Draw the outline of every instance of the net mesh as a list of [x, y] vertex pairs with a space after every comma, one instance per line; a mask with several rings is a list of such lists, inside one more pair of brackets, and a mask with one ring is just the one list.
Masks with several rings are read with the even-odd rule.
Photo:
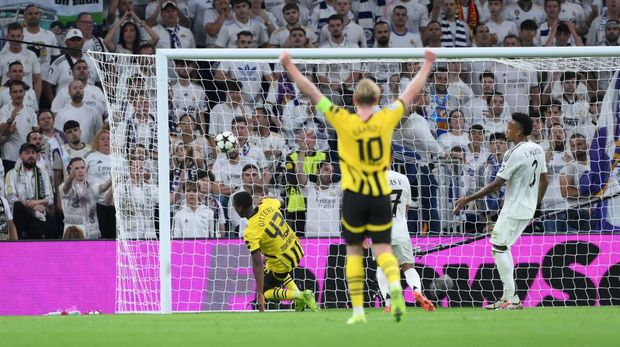
[[[168, 89], [157, 89], [154, 57], [90, 52], [97, 63], [110, 114], [113, 182], [118, 225], [117, 260], [117, 312], [160, 311], [159, 205], [170, 203], [172, 247], [172, 311], [253, 310], [255, 291], [250, 258], [242, 237], [246, 223], [231, 207], [231, 195], [242, 190], [251, 192], [257, 204], [264, 196], [284, 199], [286, 220], [298, 234], [306, 255], [292, 275], [300, 288], [313, 289], [322, 307], [349, 307], [344, 273], [345, 247], [340, 237], [340, 205], [338, 156], [335, 133], [322, 114], [313, 108], [275, 61], [231, 60], [222, 61], [194, 60], [169, 61], [168, 76]], [[501, 282], [494, 266], [487, 237], [502, 206], [503, 191], [470, 204], [462, 214], [451, 213], [456, 199], [480, 189], [495, 178], [504, 154], [510, 146], [502, 135], [513, 112], [524, 112], [535, 118], [531, 140], [540, 144], [546, 152], [550, 184], [542, 205], [543, 216], [530, 225], [512, 250], [516, 267], [517, 293], [527, 306], [618, 304], [619, 290], [620, 241], [616, 235], [617, 186], [615, 162], [618, 78], [615, 74], [620, 58], [575, 58], [533, 59], [522, 57], [515, 59], [467, 59], [438, 61], [422, 96], [416, 100], [412, 115], [403, 119], [393, 136], [394, 169], [406, 175], [412, 192], [406, 221], [413, 246], [415, 268], [422, 278], [423, 293], [443, 306], [480, 306], [501, 296]], [[374, 79], [382, 89], [381, 106], [393, 102], [419, 69], [417, 60], [333, 60], [298, 60], [298, 66], [334, 103], [352, 109], [352, 82], [364, 77]], [[366, 253], [366, 305], [380, 305], [373, 257]], [[233, 132], [239, 145], [230, 155], [220, 152], [212, 138], [224, 131]], [[168, 93], [168, 118], [156, 117], [156, 93]], [[158, 152], [157, 126], [168, 128], [170, 153]], [[170, 176], [170, 201], [158, 201], [160, 175]], [[295, 162], [300, 149], [309, 149], [300, 173]], [[157, 160], [170, 160], [170, 172], [157, 172]], [[290, 302], [270, 303], [270, 308], [290, 308]], [[407, 290], [406, 301], [414, 302], [411, 290]], [[309, 182], [300, 186], [303, 176]]]

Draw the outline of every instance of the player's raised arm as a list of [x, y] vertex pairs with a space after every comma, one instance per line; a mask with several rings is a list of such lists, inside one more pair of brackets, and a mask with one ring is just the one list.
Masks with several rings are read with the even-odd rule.
[[280, 62], [289, 74], [289, 75], [303, 93], [309, 97], [312, 103], [316, 105], [320, 101], [323, 96], [322, 94], [316, 86], [300, 72], [293, 62], [289, 53], [285, 51], [280, 54], [279, 60]]
[[432, 68], [432, 64], [434, 63], [436, 56], [432, 51], [426, 50], [424, 56], [425, 60], [420, 70], [407, 86], [406, 88], [399, 97], [399, 98], [404, 104], [406, 108], [410, 107], [413, 101], [417, 96], [423, 89]]

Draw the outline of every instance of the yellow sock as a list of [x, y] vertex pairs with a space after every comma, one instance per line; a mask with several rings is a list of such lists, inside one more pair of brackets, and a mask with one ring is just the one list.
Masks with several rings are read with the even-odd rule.
[[400, 272], [397, 260], [391, 252], [385, 252], [378, 256], [376, 260], [377, 264], [381, 269], [385, 275], [385, 276], [391, 287], [394, 284], [400, 284]]
[[299, 292], [299, 289], [294, 281], [290, 275], [287, 275], [287, 276], [283, 282], [283, 286], [287, 288], [287, 289], [295, 292]]
[[363, 307], [364, 274], [363, 263], [363, 257], [356, 255], [347, 255], [346, 260], [346, 275], [348, 286], [349, 293], [351, 301], [353, 307]]
[[264, 295], [266, 300], [271, 300], [275, 301], [284, 300], [291, 300], [295, 299], [300, 296], [299, 295], [299, 291], [296, 291], [279, 288], [273, 288], [266, 291], [265, 291]]

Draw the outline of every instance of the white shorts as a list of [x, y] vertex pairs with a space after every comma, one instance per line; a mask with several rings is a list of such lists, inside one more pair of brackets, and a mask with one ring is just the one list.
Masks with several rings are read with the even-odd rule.
[[397, 258], [399, 266], [406, 263], [411, 264], [415, 263], [414, 262], [413, 251], [411, 240], [404, 240], [399, 242], [391, 245], [393, 254]]
[[511, 247], [521, 235], [523, 231], [528, 225], [530, 223], [530, 219], [515, 219], [508, 217], [500, 213], [491, 235], [491, 241], [492, 245]]

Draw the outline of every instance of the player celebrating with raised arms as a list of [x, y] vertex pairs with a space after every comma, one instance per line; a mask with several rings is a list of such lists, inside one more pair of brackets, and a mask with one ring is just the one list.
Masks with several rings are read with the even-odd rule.
[[471, 195], [462, 198], [457, 201], [453, 212], [456, 214], [470, 202], [493, 193], [506, 184], [504, 203], [492, 232], [491, 237], [492, 252], [503, 286], [503, 295], [497, 302], [487, 305], [486, 309], [497, 309], [506, 310], [519, 309], [523, 307], [519, 297], [515, 294], [514, 265], [510, 249], [534, 216], [535, 212], [543, 197], [548, 185], [547, 170], [545, 159], [545, 153], [540, 146], [526, 138], [530, 135], [533, 126], [531, 118], [527, 115], [522, 113], [514, 113], [506, 129], [506, 138], [516, 145], [504, 154], [503, 161], [494, 181], [488, 184], [479, 191]]
[[[250, 193], [242, 191], [233, 195], [233, 206], [240, 217], [248, 218], [247, 224], [244, 234], [244, 240], [251, 254], [252, 267], [256, 285], [258, 309], [262, 312], [265, 308], [265, 300], [288, 300], [295, 301], [296, 310], [300, 311], [307, 307], [316, 312], [318, 308], [312, 290], [300, 291], [290, 275], [293, 269], [297, 267], [304, 253], [299, 240], [280, 212], [281, 203], [278, 199], [264, 198], [257, 208], [253, 207], [253, 199]], [[266, 259], [264, 267], [262, 254]]]
[[334, 105], [327, 97], [323, 96], [317, 87], [303, 75], [294, 64], [289, 54], [284, 51], [280, 56], [280, 61], [300, 90], [316, 105], [316, 109], [323, 113], [338, 134], [338, 150], [342, 175], [341, 187], [343, 191], [342, 223], [343, 231], [342, 235], [347, 245], [346, 277], [354, 315], [348, 320], [346, 324], [365, 323], [366, 319], [363, 306], [364, 277], [362, 241], [368, 235], [373, 242], [372, 248], [378, 264], [388, 280], [392, 302], [392, 313], [399, 322], [406, 310], [400, 283], [400, 275], [397, 261], [391, 250], [391, 238], [392, 216], [390, 200], [391, 191], [386, 174], [387, 170], [390, 165], [390, 152], [392, 136], [395, 128], [424, 86], [435, 58], [435, 53], [426, 50], [424, 63], [419, 72], [396, 101], [385, 108], [379, 109], [378, 104], [381, 94], [380, 87], [368, 79], [361, 80], [356, 86], [353, 98], [357, 114], [352, 114], [345, 109]]

